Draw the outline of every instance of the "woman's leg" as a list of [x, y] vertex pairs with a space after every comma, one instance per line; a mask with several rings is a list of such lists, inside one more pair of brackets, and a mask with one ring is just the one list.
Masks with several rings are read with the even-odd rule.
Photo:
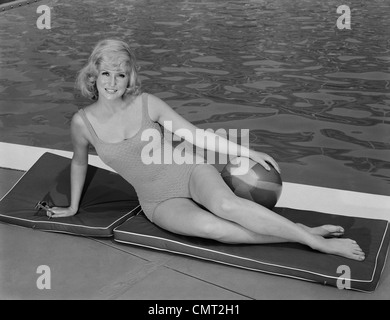
[[233, 222], [221, 218], [201, 208], [194, 202], [190, 199], [182, 198], [175, 198], [167, 200], [159, 205], [155, 210], [153, 217], [154, 223], [163, 228], [171, 232], [178, 234], [216, 240], [220, 242], [232, 244], [259, 244], [287, 242], [287, 240], [278, 237], [266, 236], [255, 233]]
[[231, 221], [257, 234], [281, 238], [291, 242], [296, 242], [307, 245], [313, 249], [323, 252], [338, 255], [357, 260], [364, 260], [364, 254], [356, 242], [350, 239], [326, 239], [322, 236], [311, 233], [308, 229], [298, 225], [266, 208], [252, 201], [240, 198], [235, 195], [226, 184], [216, 169], [210, 165], [198, 165], [193, 172], [190, 181], [190, 190], [192, 198], [216, 215], [226, 220]]

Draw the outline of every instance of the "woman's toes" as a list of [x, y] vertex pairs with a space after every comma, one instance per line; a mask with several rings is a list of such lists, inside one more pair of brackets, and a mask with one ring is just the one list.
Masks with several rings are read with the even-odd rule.
[[353, 253], [359, 257], [361, 259], [359, 260], [364, 260], [365, 258], [365, 253], [361, 250], [360, 246], [359, 248], [353, 250], [355, 251]]
[[325, 231], [326, 229], [326, 232], [324, 232], [323, 236], [333, 236], [337, 237], [343, 235], [345, 231], [342, 227], [338, 226], [329, 225], [325, 225], [322, 227]]
[[352, 251], [354, 252], [353, 253], [357, 255], [364, 255], [363, 251], [356, 249]]
[[344, 233], [344, 228], [343, 228], [340, 226], [333, 226], [334, 230], [334, 232], [340, 233]]
[[365, 256], [363, 255], [359, 255], [358, 258], [360, 261], [364, 261], [365, 260]]

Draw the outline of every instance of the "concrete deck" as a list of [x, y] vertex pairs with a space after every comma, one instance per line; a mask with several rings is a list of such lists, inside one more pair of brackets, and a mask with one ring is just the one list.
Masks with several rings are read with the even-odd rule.
[[[198, 300], [240, 300], [263, 299], [336, 299], [341, 300], [360, 299], [364, 300], [375, 299], [388, 299], [390, 291], [390, 268], [388, 263], [385, 269], [378, 289], [372, 294], [341, 290], [312, 283], [245, 270], [181, 256], [117, 243], [110, 239], [105, 240], [44, 232], [0, 223], [0, 299], [132, 299], [153, 300], [157, 299]], [[0, 168], [0, 198], [10, 189], [24, 172]], [[49, 266], [51, 271], [51, 290], [39, 290], [36, 285], [38, 277], [37, 268], [42, 265]]]

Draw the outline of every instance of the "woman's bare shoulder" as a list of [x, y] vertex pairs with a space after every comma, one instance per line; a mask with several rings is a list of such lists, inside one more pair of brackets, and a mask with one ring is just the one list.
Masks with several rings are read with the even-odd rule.
[[86, 132], [86, 125], [83, 119], [80, 111], [82, 110], [86, 113], [89, 114], [93, 113], [93, 111], [95, 108], [95, 104], [91, 104], [91, 105], [82, 108], [72, 116], [71, 127], [72, 131], [81, 132]]
[[148, 109], [150, 117], [153, 121], [157, 121], [160, 118], [161, 114], [165, 113], [166, 111], [171, 109], [169, 105], [157, 96], [150, 94], [148, 94]]

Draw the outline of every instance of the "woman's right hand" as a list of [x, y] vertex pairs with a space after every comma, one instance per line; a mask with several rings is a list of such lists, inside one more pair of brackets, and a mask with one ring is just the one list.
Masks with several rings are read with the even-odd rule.
[[46, 211], [48, 216], [53, 218], [68, 217], [74, 216], [77, 212], [79, 210], [76, 210], [70, 207], [53, 207], [49, 209], [51, 210]]

